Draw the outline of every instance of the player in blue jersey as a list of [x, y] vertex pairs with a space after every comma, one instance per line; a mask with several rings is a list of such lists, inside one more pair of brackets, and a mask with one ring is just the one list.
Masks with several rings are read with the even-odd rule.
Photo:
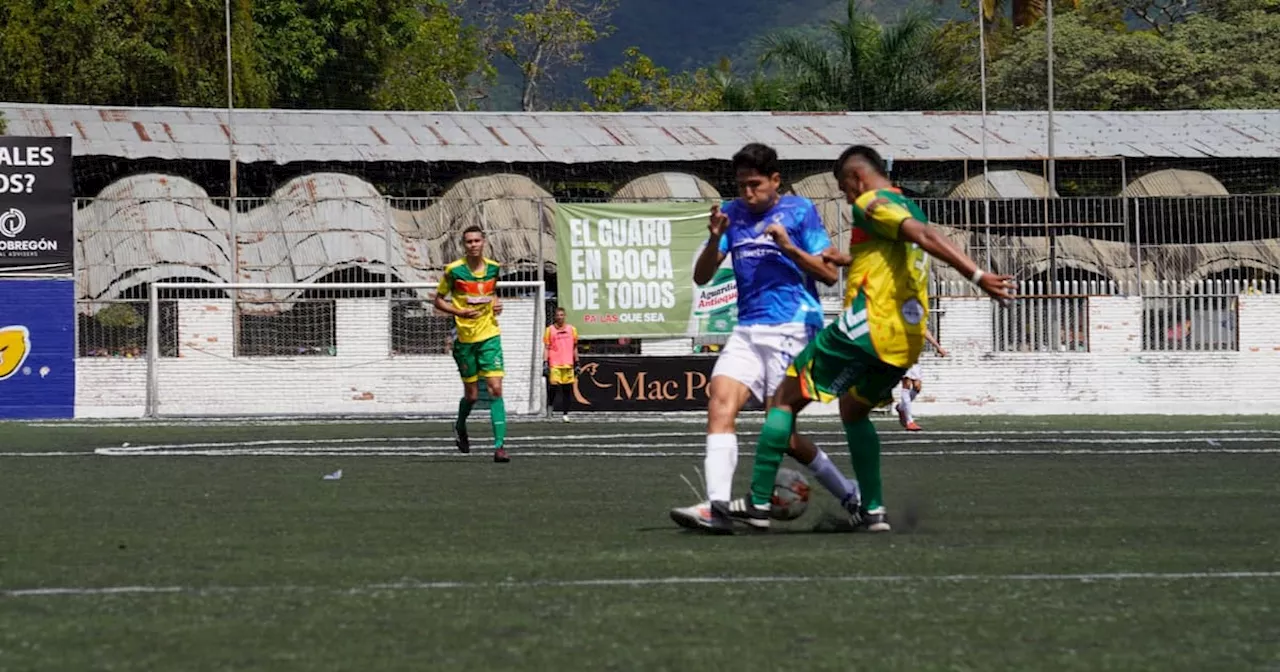
[[[709, 225], [709, 240], [694, 267], [694, 283], [708, 283], [728, 255], [731, 259], [737, 285], [738, 322], [716, 362], [710, 383], [705, 464], [707, 502], [671, 510], [672, 520], [684, 527], [718, 533], [732, 533], [732, 518], [715, 512], [727, 510], [738, 456], [736, 417], [751, 396], [769, 402], [793, 358], [825, 324], [815, 279], [832, 286], [838, 279], [838, 269], [822, 259], [831, 242], [814, 204], [804, 197], [778, 194], [781, 181], [776, 151], [755, 142], [741, 149], [732, 159], [740, 198], [712, 208]], [[811, 470], [817, 479], [853, 514], [860, 504], [857, 486], [837, 469], [826, 454], [804, 437], [793, 434], [789, 454]]]

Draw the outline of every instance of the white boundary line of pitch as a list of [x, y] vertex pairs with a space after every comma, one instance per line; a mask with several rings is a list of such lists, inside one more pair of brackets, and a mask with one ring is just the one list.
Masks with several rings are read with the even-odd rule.
[[788, 584], [892, 583], [970, 583], [1186, 581], [1280, 579], [1280, 571], [1226, 571], [1222, 572], [1134, 572], [1055, 574], [997, 574], [809, 576], [754, 576], [734, 577], [718, 576], [586, 579], [581, 580], [481, 581], [412, 581], [364, 585], [348, 588], [285, 585], [269, 586], [229, 586], [225, 587], [163, 586], [56, 587], [18, 589], [0, 589], [0, 597], [15, 598], [175, 594], [193, 594], [197, 595], [260, 592], [323, 592], [344, 594], [446, 590], [519, 589], [554, 589], [632, 587], [638, 588], [651, 587], [704, 585]]
[[[955, 448], [931, 450], [885, 450], [884, 455], [908, 457], [1020, 455], [1107, 455], [1280, 454], [1280, 433], [1225, 430], [1217, 431], [1169, 431], [1099, 432], [1084, 429], [1078, 433], [1011, 431], [1004, 432], [962, 431], [937, 432], [927, 436], [894, 436], [883, 441], [883, 446], [1013, 446], [1030, 444], [1085, 445], [1112, 446], [1104, 449], [1078, 448]], [[42, 451], [0, 452], [1, 457], [149, 456], [296, 456], [459, 457], [449, 437], [377, 437], [330, 439], [282, 439], [110, 446], [81, 451]], [[510, 450], [532, 457], [694, 457], [702, 455], [702, 434], [689, 432], [662, 432], [639, 434], [585, 434], [521, 438], [508, 443]], [[686, 442], [602, 443], [601, 439], [638, 439], [642, 438], [687, 438]], [[809, 436], [841, 439], [843, 435], [833, 432], [815, 432]], [[1156, 446], [1173, 443], [1181, 447], [1114, 448], [1123, 445]], [[1235, 447], [1222, 444], [1261, 444], [1270, 447]], [[540, 448], [548, 442], [556, 443], [553, 449]], [[1186, 446], [1204, 443], [1208, 448]]]

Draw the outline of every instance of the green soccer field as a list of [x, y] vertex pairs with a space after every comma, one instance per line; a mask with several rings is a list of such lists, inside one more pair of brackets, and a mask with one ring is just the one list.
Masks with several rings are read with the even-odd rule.
[[[669, 507], [693, 503], [685, 482], [702, 463], [701, 427], [696, 419], [512, 423], [510, 465], [489, 461], [483, 416], [473, 419], [473, 456], [454, 453], [445, 422], [0, 423], [0, 670], [1121, 670], [1280, 670], [1280, 418], [1166, 418], [928, 419], [927, 433], [910, 435], [883, 421], [885, 483], [896, 532], [879, 536], [849, 533], [832, 498], [820, 492], [802, 518], [765, 535], [710, 537], [679, 530], [667, 518]], [[838, 423], [812, 419], [803, 426], [849, 472]], [[738, 488], [745, 488], [758, 418], [743, 424]], [[921, 512], [914, 530], [903, 523], [908, 501]]]

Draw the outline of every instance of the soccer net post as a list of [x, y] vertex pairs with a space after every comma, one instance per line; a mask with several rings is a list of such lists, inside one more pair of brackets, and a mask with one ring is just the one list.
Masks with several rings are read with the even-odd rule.
[[[433, 303], [438, 284], [417, 282], [301, 283], [225, 283], [162, 281], [149, 286], [147, 325], [146, 407], [148, 416], [269, 416], [453, 415], [463, 388], [452, 353], [453, 318], [435, 310]], [[509, 414], [543, 414], [546, 394], [541, 373], [543, 329], [546, 323], [545, 284], [535, 281], [499, 281], [497, 292], [504, 309], [499, 317], [504, 361], [503, 393]]]

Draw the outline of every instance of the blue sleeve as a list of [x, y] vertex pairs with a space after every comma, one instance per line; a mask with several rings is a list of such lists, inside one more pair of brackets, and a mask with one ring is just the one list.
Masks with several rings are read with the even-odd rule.
[[805, 211], [802, 227], [802, 235], [801, 246], [808, 254], [817, 255], [832, 245], [827, 231], [815, 206], [810, 203]]
[[[733, 217], [733, 210], [737, 200], [726, 200], [721, 203], [720, 210], [731, 218]], [[728, 254], [729, 250], [729, 237], [727, 228], [725, 232], [720, 238], [719, 245], [719, 251], [723, 254]]]

